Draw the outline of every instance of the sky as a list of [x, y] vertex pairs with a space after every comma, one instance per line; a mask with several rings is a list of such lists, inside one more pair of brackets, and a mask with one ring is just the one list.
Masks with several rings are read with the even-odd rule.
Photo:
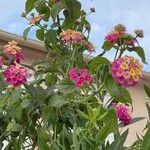
[[[150, 50], [149, 46], [150, 40], [150, 0], [112, 0], [114, 1], [108, 0], [80, 0], [82, 3], [85, 10], [89, 11], [90, 8], [93, 7], [96, 9], [96, 12], [88, 16], [88, 19], [91, 24], [92, 28], [90, 37], [90, 41], [96, 46], [96, 49], [95, 56], [102, 52], [102, 51], [101, 47], [105, 36], [116, 24], [120, 23], [124, 24], [127, 28], [128, 31], [132, 33], [135, 29], [143, 29], [144, 31], [144, 38], [139, 40], [140, 45], [144, 48], [146, 54], [146, 58], [149, 65], [144, 65], [144, 70], [150, 72]], [[17, 34], [18, 35], [22, 35], [24, 29], [28, 26], [28, 22], [23, 18], [21, 16], [22, 11], [23, 13], [25, 2], [27, 0], [0, 0], [0, 29], [6, 31]], [[111, 60], [114, 56], [114, 52], [112, 49], [106, 56], [107, 58]], [[30, 32], [29, 37], [31, 38], [35, 38], [35, 34], [34, 29]], [[138, 57], [135, 53], [131, 53], [129, 54], [134, 56]]]

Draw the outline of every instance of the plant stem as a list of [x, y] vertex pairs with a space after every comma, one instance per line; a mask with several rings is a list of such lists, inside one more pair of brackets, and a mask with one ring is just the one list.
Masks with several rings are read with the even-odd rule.
[[117, 53], [118, 55], [119, 48], [117, 48], [116, 53], [114, 59], [114, 61], [117, 57]]
[[94, 92], [89, 96], [84, 100], [87, 101], [89, 100], [96, 95], [103, 89], [104, 85], [104, 82], [99, 88], [98, 90]]
[[[73, 64], [74, 59], [76, 52], [76, 46], [72, 52], [72, 53], [71, 57], [70, 62], [67, 69], [66, 75], [68, 75], [69, 71]], [[70, 46], [70, 51], [71, 49], [71, 44]]]
[[61, 27], [60, 22], [59, 15], [57, 15], [57, 17], [58, 29], [59, 33], [60, 33], [62, 29], [61, 29], [60, 25]]

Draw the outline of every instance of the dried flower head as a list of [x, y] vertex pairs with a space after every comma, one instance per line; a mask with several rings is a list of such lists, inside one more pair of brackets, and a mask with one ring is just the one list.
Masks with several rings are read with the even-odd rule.
[[83, 44], [89, 53], [91, 53], [95, 51], [95, 47], [91, 42], [83, 41]]
[[119, 24], [115, 26], [114, 29], [115, 31], [122, 32], [126, 32], [126, 27], [124, 25], [120, 24]]
[[125, 56], [121, 58], [119, 58], [112, 63], [111, 71], [112, 75], [118, 83], [125, 87], [133, 86], [138, 83], [138, 82], [142, 76], [142, 67], [140, 63], [139, 64], [138, 60], [131, 56]]
[[133, 32], [135, 33], [137, 37], [143, 38], [144, 36], [143, 30], [139, 30], [137, 29]]

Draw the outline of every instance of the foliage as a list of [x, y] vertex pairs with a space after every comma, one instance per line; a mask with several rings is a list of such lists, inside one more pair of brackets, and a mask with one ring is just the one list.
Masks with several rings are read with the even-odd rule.
[[[93, 44], [89, 42], [89, 38], [91, 27], [87, 19], [87, 15], [96, 11], [92, 7], [87, 14], [82, 8], [81, 2], [77, 0], [27, 0], [25, 6], [25, 12], [21, 15], [29, 21], [29, 26], [23, 31], [24, 40], [32, 28], [36, 27], [36, 35], [37, 39], [43, 42], [47, 53], [47, 57], [39, 62], [34, 62], [31, 66], [23, 65], [32, 71], [33, 82], [26, 82], [27, 75], [19, 73], [17, 69], [18, 64], [23, 67], [21, 63], [16, 60], [18, 57], [16, 49], [19, 49], [15, 44], [15, 53], [6, 53], [5, 50], [14, 50], [10, 45], [2, 48], [0, 63], [1, 68], [0, 81], [0, 149], [2, 149], [4, 140], [9, 143], [4, 149], [17, 150], [23, 149], [56, 150], [121, 150], [126, 149], [124, 143], [128, 134], [128, 129], [123, 133], [118, 132], [120, 127], [126, 125], [118, 116], [125, 115], [117, 111], [118, 104], [125, 108], [127, 115], [129, 115], [128, 108], [132, 107], [132, 100], [128, 90], [115, 80], [111, 73], [111, 62], [103, 55], [111, 50], [116, 50], [116, 54], [114, 60], [121, 58], [125, 51], [135, 51], [141, 58], [144, 63], [146, 63], [144, 51], [138, 44], [137, 40], [140, 35], [134, 37], [126, 33], [125, 29], [120, 25], [114, 29], [118, 36], [115, 40], [110, 39], [113, 35], [114, 31], [106, 37], [100, 53], [97, 57], [90, 59], [85, 55], [84, 51], [93, 52], [95, 48]], [[143, 147], [141, 150], [149, 150], [149, 134], [150, 130], [148, 129], [144, 139], [138, 139], [132, 148]], [[14, 63], [16, 68], [13, 73], [10, 71], [9, 77], [4, 74], [5, 70]], [[110, 142], [108, 138], [110, 134], [114, 134], [114, 141]], [[142, 118], [134, 118], [131, 123], [141, 120]], [[148, 95], [150, 90], [146, 85], [145, 89]], [[19, 77], [14, 82], [14, 74]], [[19, 82], [22, 77], [26, 78], [21, 83]], [[148, 103], [146, 108], [150, 109]], [[18, 84], [12, 84], [16, 81]], [[69, 71], [74, 68], [73, 72]], [[36, 14], [32, 14], [33, 10]], [[7, 86], [11, 83], [12, 86]], [[3, 57], [5, 60], [3, 63]]]

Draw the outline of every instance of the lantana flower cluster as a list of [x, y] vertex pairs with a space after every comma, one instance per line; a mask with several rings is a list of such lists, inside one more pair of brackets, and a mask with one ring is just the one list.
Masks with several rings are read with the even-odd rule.
[[11, 84], [16, 87], [21, 85], [22, 84], [26, 83], [27, 81], [28, 76], [29, 78], [29, 73], [28, 69], [24, 67], [19, 64], [13, 64], [9, 66], [4, 72], [4, 78], [7, 83]]
[[112, 64], [111, 71], [112, 75], [116, 81], [120, 84], [125, 87], [133, 86], [139, 81], [142, 76], [142, 66], [138, 61], [138, 60], [131, 56], [124, 56], [120, 58], [119, 58], [112, 62]]
[[[130, 36], [131, 38], [131, 35], [130, 34], [126, 32], [126, 29], [124, 25], [120, 24], [118, 24], [118, 25], [114, 27], [114, 29], [105, 36], [105, 40], [111, 42], [113, 44], [121, 43], [120, 42], [120, 38], [123, 36]], [[135, 41], [136, 40], [133, 39], [129, 40], [125, 43], [123, 44], [127, 44], [126, 45], [134, 47], [135, 45]]]
[[63, 41], [67, 44], [81, 44], [83, 41], [83, 37], [81, 33], [77, 31], [69, 29], [65, 31], [64, 30], [61, 34], [60, 32], [60, 37], [62, 41]]
[[118, 103], [118, 104], [114, 106], [115, 110], [116, 110], [116, 114], [119, 120], [120, 121], [124, 124], [122, 125], [126, 125], [125, 126], [130, 124], [132, 120], [132, 117], [131, 112], [129, 108], [130, 107], [126, 105], [121, 103]]
[[[23, 59], [24, 55], [24, 54], [21, 49], [17, 44], [17, 42], [13, 41], [11, 41], [3, 47], [2, 53], [0, 57], [0, 66], [3, 67], [3, 72], [4, 80], [9, 84], [13, 85], [15, 87], [19, 86], [27, 82], [27, 78], [29, 77], [29, 70], [25, 67], [21, 65], [20, 66], [20, 61]], [[7, 69], [6, 66], [6, 65], [8, 65]]]
[[38, 23], [43, 19], [44, 15], [44, 14], [40, 15], [34, 16], [36, 15], [31, 16], [30, 20], [30, 24], [35, 25], [37, 23]]
[[22, 52], [20, 47], [18, 45], [17, 47], [17, 42], [13, 41], [9, 42], [8, 43], [8, 44], [4, 46], [3, 52], [8, 58], [13, 59], [11, 58], [16, 59], [17, 64], [18, 63], [22, 60], [24, 56], [23, 52]]
[[91, 75], [87, 69], [83, 68], [79, 70], [79, 73], [76, 68], [72, 68], [69, 72], [70, 80], [71, 80], [75, 82], [75, 86], [78, 88], [80, 88], [85, 84], [88, 82], [91, 82], [93, 80], [93, 76]]
[[84, 38], [81, 32], [76, 31], [71, 29], [67, 29], [67, 30], [60, 33], [60, 39], [64, 42], [69, 45], [72, 44], [78, 44], [82, 45], [86, 48], [89, 53], [93, 52], [95, 51], [95, 47], [91, 42], [84, 40]]

